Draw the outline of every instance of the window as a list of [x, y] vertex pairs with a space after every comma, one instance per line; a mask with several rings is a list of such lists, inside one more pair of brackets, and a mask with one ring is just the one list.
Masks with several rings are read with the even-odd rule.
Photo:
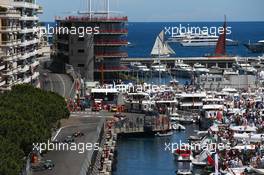
[[222, 81], [222, 78], [220, 77], [218, 77], [215, 79], [217, 82]]
[[214, 78], [212, 77], [208, 77], [208, 81], [214, 81]]
[[84, 64], [78, 64], [78, 67], [84, 67]]
[[85, 52], [84, 49], [78, 49], [78, 53], [84, 53]]
[[80, 37], [79, 36], [78, 41], [84, 41], [86, 39], [84, 37]]

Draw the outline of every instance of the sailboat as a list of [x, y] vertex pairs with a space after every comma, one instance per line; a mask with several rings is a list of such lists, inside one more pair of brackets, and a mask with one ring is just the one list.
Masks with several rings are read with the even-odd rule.
[[172, 54], [176, 54], [175, 53], [171, 47], [169, 46], [167, 42], [165, 42], [164, 35], [164, 31], [163, 29], [157, 37], [155, 41], [155, 43], [152, 49], [151, 54], [152, 57], [168, 57]]

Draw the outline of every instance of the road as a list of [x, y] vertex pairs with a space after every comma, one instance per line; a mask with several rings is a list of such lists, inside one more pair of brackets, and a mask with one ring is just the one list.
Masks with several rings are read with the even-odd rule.
[[72, 79], [67, 75], [63, 74], [50, 73], [46, 73], [47, 77], [45, 78], [43, 82], [43, 86], [44, 90], [46, 90], [58, 93], [59, 94], [64, 97], [72, 97], [72, 91], [74, 90], [73, 83]]
[[[73, 149], [66, 151], [59, 150], [49, 152], [44, 156], [43, 160], [52, 160], [55, 164], [55, 169], [36, 172], [33, 173], [33, 175], [80, 175], [80, 170], [84, 162], [85, 158], [91, 159], [93, 151], [85, 151], [84, 153], [80, 153], [83, 147], [81, 146], [79, 150], [77, 146], [77, 150]], [[66, 121], [68, 126], [64, 126], [60, 131], [56, 138], [59, 142], [64, 140], [66, 136], [72, 135], [75, 131], [80, 131], [84, 133], [84, 136], [75, 139], [75, 144], [90, 144], [94, 145], [97, 141], [97, 127], [102, 119], [98, 117], [73, 117], [69, 120]]]
[[69, 97], [73, 98], [74, 96], [74, 89], [73, 85], [74, 83], [71, 77], [65, 74], [61, 74], [53, 73], [49, 70], [47, 69], [45, 69], [45, 63], [50, 62], [49, 57], [45, 57], [40, 59], [40, 64], [39, 69], [40, 75], [41, 73], [40, 80], [42, 89], [49, 91], [55, 92], [66, 98]]

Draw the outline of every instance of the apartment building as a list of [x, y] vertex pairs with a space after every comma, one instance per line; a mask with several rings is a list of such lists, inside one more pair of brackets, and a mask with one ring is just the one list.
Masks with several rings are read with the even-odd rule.
[[1, 0], [0, 5], [0, 91], [10, 90], [13, 85], [27, 83], [39, 87], [39, 73], [37, 70], [39, 65], [39, 61], [37, 59], [38, 52], [41, 50], [40, 45], [39, 35], [40, 30], [38, 26], [38, 13], [43, 12], [39, 5], [36, 4], [35, 0]]

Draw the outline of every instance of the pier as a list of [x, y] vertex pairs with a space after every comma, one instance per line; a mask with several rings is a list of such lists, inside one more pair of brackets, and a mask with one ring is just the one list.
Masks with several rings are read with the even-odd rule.
[[125, 58], [121, 59], [121, 63], [124, 65], [130, 65], [131, 62], [139, 62], [143, 64], [150, 65], [155, 61], [160, 60], [161, 63], [165, 63], [169, 65], [170, 66], [174, 66], [175, 61], [182, 61], [187, 64], [192, 65], [193, 65], [196, 63], [200, 63], [206, 66], [206, 68], [210, 68], [214, 66], [222, 68], [231, 68], [233, 64], [234, 63], [238, 60], [237, 59], [241, 60], [250, 61], [248, 62], [258, 59], [258, 57], [181, 57], [157, 58], [151, 57], [149, 58]]
[[150, 116], [146, 114], [124, 113], [120, 115], [124, 116], [124, 118], [116, 122], [113, 129], [115, 133], [119, 136], [145, 136], [154, 135], [158, 132], [167, 131], [171, 129], [170, 126], [169, 118], [165, 115], [161, 115], [155, 116], [154, 115]]

